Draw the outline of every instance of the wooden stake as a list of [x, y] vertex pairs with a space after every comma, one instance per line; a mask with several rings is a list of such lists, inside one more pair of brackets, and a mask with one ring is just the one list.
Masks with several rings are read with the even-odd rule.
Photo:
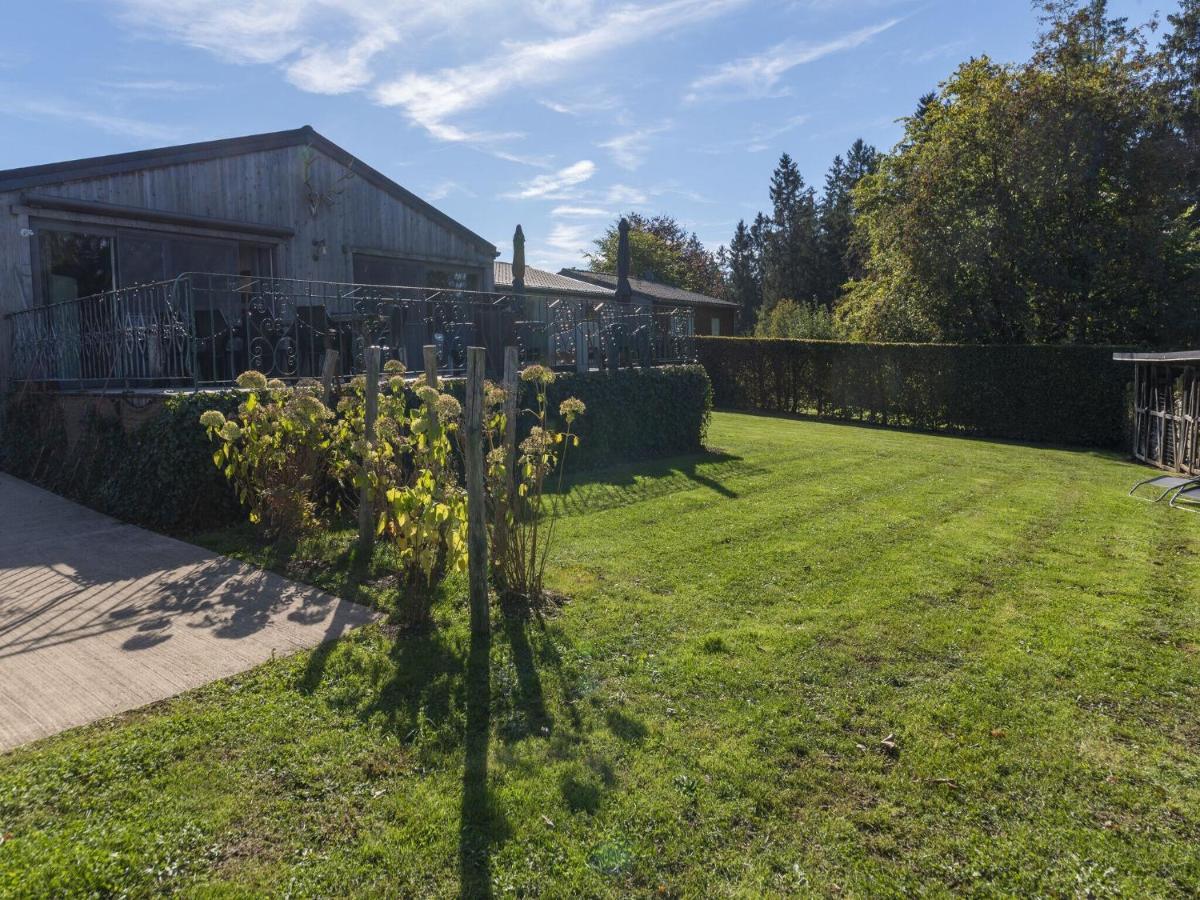
[[[369, 449], [374, 449], [376, 441], [375, 429], [378, 409], [378, 402], [380, 359], [380, 348], [373, 346], [367, 346], [364, 351], [366, 365], [365, 386], [364, 436]], [[368, 478], [369, 465], [365, 459], [362, 471], [362, 485], [360, 489], [359, 524], [359, 544], [362, 551], [367, 553], [373, 545], [375, 532], [374, 505]]]
[[423, 350], [423, 357], [425, 380], [426, 384], [431, 387], [437, 387], [437, 345], [424, 345]]
[[477, 634], [490, 632], [490, 621], [488, 595], [488, 545], [484, 483], [483, 438], [483, 386], [486, 363], [486, 348], [469, 347], [467, 351], [467, 372], [465, 402], [465, 462], [468, 500], [468, 552], [470, 615], [472, 632]]
[[496, 549], [504, 547], [507, 542], [507, 512], [514, 502], [515, 486], [516, 440], [519, 382], [518, 377], [519, 356], [517, 347], [505, 347], [503, 380], [502, 384], [505, 394], [503, 412], [505, 420], [505, 430], [503, 438], [503, 449], [506, 480], [506, 503], [496, 503], [494, 527], [495, 540], [493, 545]]
[[324, 354], [321, 378], [325, 405], [332, 408], [333, 404], [333, 383], [336, 376], [339, 356], [337, 350], [327, 349]]

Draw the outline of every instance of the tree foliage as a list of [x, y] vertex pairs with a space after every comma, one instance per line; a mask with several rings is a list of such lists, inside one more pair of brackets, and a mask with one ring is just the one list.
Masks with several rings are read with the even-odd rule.
[[983, 57], [965, 62], [905, 124], [904, 140], [855, 190], [857, 240], [868, 257], [864, 273], [852, 284], [838, 312], [858, 338], [968, 342], [1165, 342], [1185, 327], [1195, 328], [1196, 250], [1191, 208], [1195, 201], [1195, 152], [1187, 137], [1196, 95], [1196, 3], [1185, 3], [1161, 52], [1147, 50], [1144, 31], [1108, 15], [1106, 0], [1059, 0], [1042, 4], [1044, 30], [1028, 63], [1007, 66]]
[[[725, 297], [726, 285], [724, 269], [715, 255], [706, 248], [695, 233], [689, 232], [670, 215], [647, 216], [631, 211], [625, 217], [630, 225], [631, 276], [678, 287], [715, 297]], [[594, 241], [595, 251], [586, 255], [591, 271], [615, 273], [617, 269], [619, 238], [619, 220], [611, 223], [601, 238]]]
[[877, 168], [879, 153], [859, 138], [844, 156], [836, 156], [826, 176], [822, 195], [807, 185], [794, 160], [785, 152], [772, 175], [769, 191], [772, 207], [770, 215], [760, 212], [749, 226], [740, 220], [724, 257], [730, 297], [739, 304], [738, 330], [776, 336], [806, 337], [838, 331], [829, 314], [847, 280], [860, 274], [863, 267], [860, 250], [853, 241], [853, 224], [856, 214], [853, 190], [859, 181]]

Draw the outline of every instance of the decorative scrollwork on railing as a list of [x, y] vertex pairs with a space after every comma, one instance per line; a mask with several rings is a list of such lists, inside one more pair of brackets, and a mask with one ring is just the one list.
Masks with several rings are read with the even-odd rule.
[[658, 310], [605, 298], [472, 292], [446, 289], [348, 284], [198, 273], [9, 314], [14, 378], [21, 380], [120, 386], [225, 385], [250, 367], [274, 378], [318, 377], [327, 351], [337, 350], [341, 375], [363, 372], [366, 345], [381, 346], [387, 359], [400, 359], [413, 369], [422, 367], [422, 347], [437, 346], [439, 370], [448, 375], [463, 372], [468, 346], [485, 346], [498, 368], [505, 346], [517, 345], [522, 366], [535, 363], [574, 370], [582, 359], [588, 368], [652, 364], [693, 359], [691, 309]]

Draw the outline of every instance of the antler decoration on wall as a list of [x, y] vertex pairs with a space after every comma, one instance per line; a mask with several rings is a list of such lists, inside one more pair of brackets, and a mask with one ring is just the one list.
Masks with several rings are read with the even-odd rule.
[[344, 173], [337, 178], [328, 190], [320, 191], [312, 181], [312, 167], [317, 157], [311, 148], [305, 148], [303, 156], [303, 174], [302, 178], [305, 190], [306, 199], [311, 219], [315, 219], [323, 207], [333, 208], [337, 199], [347, 189], [343, 184], [356, 176], [351, 167], [347, 167]]

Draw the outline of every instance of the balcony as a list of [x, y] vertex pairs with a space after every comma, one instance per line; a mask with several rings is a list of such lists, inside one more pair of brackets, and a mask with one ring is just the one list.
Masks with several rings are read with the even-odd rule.
[[384, 359], [399, 359], [411, 369], [422, 369], [422, 347], [436, 345], [439, 372], [446, 377], [463, 373], [468, 345], [487, 348], [489, 372], [498, 374], [505, 346], [517, 346], [521, 366], [537, 363], [568, 370], [666, 364], [693, 360], [692, 311], [624, 304], [609, 299], [322, 282], [190, 272], [168, 281], [135, 286], [8, 314], [11, 379], [68, 389], [198, 388], [230, 385], [239, 373], [251, 368], [284, 380], [320, 376], [327, 351], [337, 351], [337, 376], [351, 376], [363, 372], [365, 346], [382, 346]]

